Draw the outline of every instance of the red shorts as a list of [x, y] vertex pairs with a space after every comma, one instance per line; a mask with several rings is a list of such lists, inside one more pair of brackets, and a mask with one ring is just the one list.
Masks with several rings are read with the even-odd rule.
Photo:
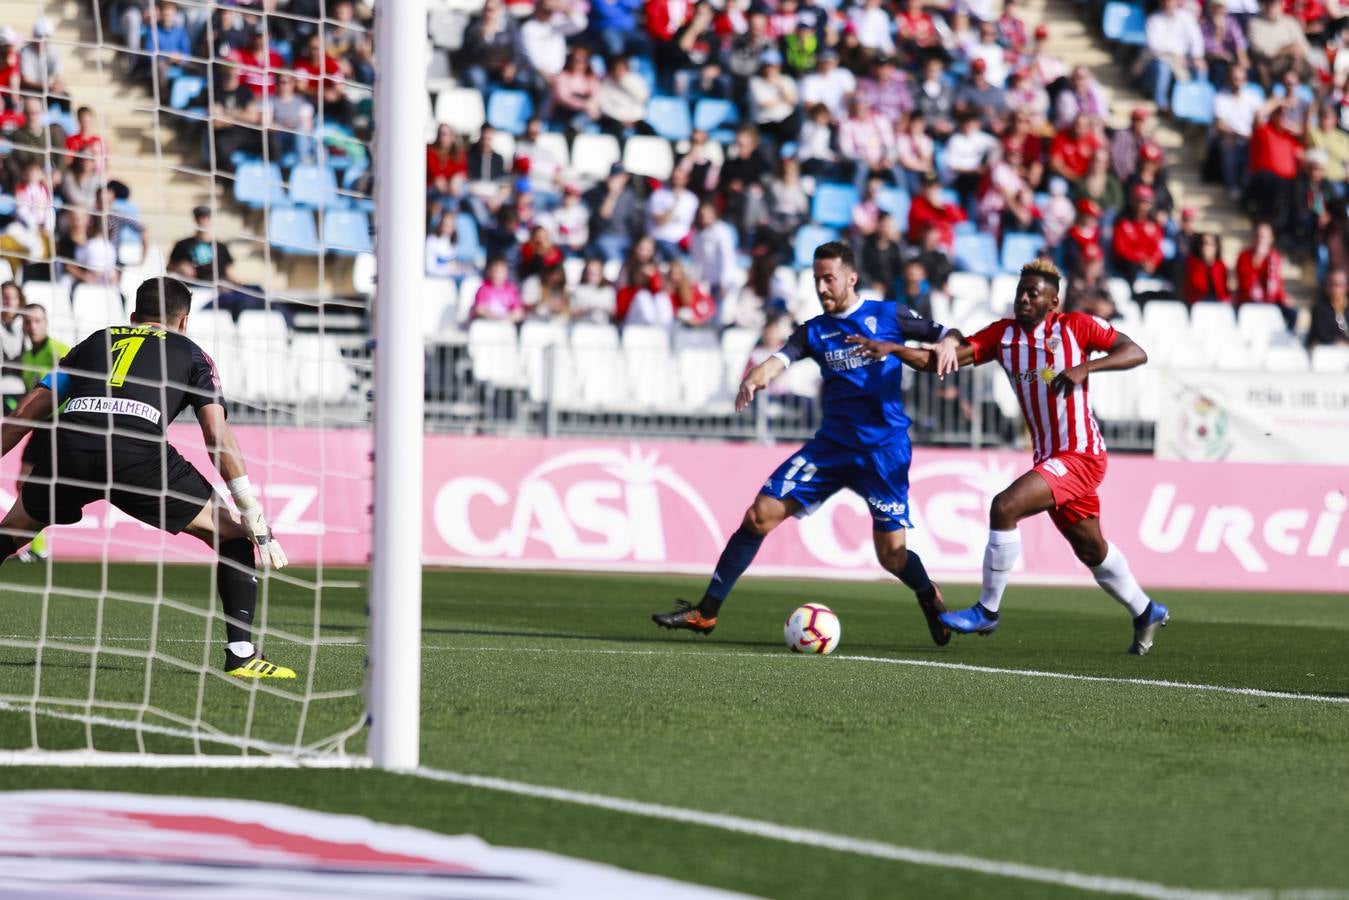
[[1056, 506], [1049, 512], [1051, 518], [1060, 531], [1078, 522], [1091, 518], [1098, 518], [1100, 514], [1100, 502], [1097, 490], [1105, 475], [1107, 464], [1106, 454], [1093, 455], [1068, 452], [1050, 457], [1032, 468], [1048, 483]]

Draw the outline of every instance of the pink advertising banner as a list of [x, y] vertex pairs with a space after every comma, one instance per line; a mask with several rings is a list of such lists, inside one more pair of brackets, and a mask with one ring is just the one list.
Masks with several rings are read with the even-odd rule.
[[[691, 443], [427, 436], [423, 558], [430, 565], [706, 573], [764, 479], [796, 447]], [[1102, 491], [1104, 532], [1126, 553], [1144, 585], [1175, 588], [1260, 589], [1349, 593], [1349, 466], [1182, 462], [1114, 455]], [[370, 434], [353, 430], [244, 428], [237, 429], [275, 530], [296, 563], [365, 566], [369, 552]], [[989, 500], [1030, 464], [1024, 453], [919, 449], [911, 469], [912, 544], [937, 578], [959, 582], [979, 580]], [[842, 491], [812, 516], [787, 523], [767, 540], [750, 574], [842, 578], [878, 578], [865, 499]], [[191, 538], [163, 536], [101, 503], [91, 506], [84, 521], [53, 534], [55, 552], [63, 558], [182, 561], [206, 557]], [[1047, 517], [1022, 523], [1023, 552], [1017, 579], [1033, 583], [1090, 582]], [[211, 471], [194, 427], [174, 432], [175, 443], [205, 472]], [[0, 503], [11, 501], [18, 453], [0, 466]]]

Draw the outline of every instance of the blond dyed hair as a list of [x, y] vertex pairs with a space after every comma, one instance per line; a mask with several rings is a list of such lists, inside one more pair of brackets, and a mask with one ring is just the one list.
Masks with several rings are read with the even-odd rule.
[[1038, 257], [1028, 262], [1021, 268], [1020, 273], [1021, 277], [1032, 275], [1040, 276], [1048, 280], [1059, 282], [1063, 279], [1062, 273], [1052, 261]]

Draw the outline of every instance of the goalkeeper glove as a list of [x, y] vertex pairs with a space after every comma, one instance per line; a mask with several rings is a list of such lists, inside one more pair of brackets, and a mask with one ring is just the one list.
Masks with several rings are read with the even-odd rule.
[[264, 566], [277, 569], [284, 568], [289, 562], [280, 544], [274, 537], [247, 476], [242, 476], [230, 481], [228, 485], [251, 537], [257, 546]]

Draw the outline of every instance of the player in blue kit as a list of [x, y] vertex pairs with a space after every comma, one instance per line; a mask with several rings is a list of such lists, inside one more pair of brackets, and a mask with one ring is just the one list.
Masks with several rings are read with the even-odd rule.
[[859, 354], [845, 339], [852, 335], [901, 343], [909, 340], [933, 343], [939, 377], [955, 370], [960, 334], [922, 318], [909, 309], [892, 302], [862, 301], [856, 294], [857, 276], [852, 250], [842, 242], [829, 242], [817, 248], [812, 262], [816, 289], [825, 313], [798, 327], [781, 350], [745, 375], [735, 402], [740, 412], [794, 361], [808, 357], [819, 363], [823, 374], [823, 420], [814, 438], [773, 471], [725, 547], [703, 597], [697, 605], [679, 599], [674, 612], [653, 614], [653, 621], [662, 627], [708, 634], [714, 629], [721, 605], [756, 554], [766, 535], [790, 516], [808, 515], [840, 489], [849, 488], [866, 500], [872, 516], [874, 541], [878, 562], [916, 593], [934, 641], [941, 647], [950, 641], [950, 632], [937, 618], [945, 610], [939, 588], [931, 582], [918, 555], [906, 549], [905, 529], [911, 527], [907, 493], [911, 450], [901, 388], [902, 366], [892, 358], [874, 360]]

